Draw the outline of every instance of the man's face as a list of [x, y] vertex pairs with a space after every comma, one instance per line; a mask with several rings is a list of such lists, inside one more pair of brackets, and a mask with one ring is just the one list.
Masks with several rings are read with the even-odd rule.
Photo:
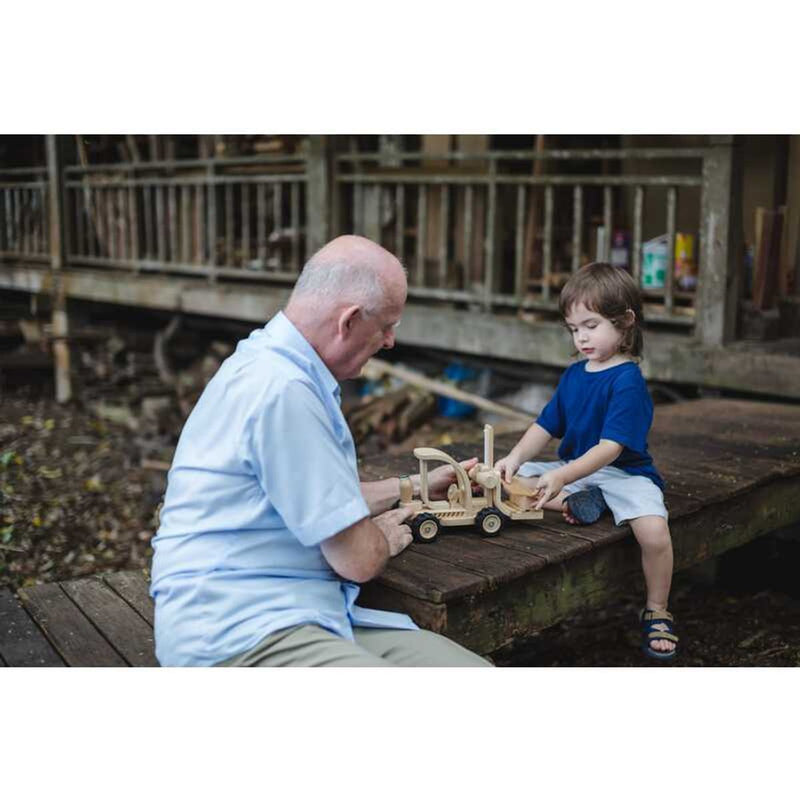
[[360, 313], [353, 326], [348, 367], [348, 377], [353, 378], [358, 376], [369, 358], [382, 349], [390, 349], [395, 345], [395, 330], [399, 324], [403, 306], [392, 305], [375, 314], [366, 314]]
[[395, 332], [400, 320], [405, 303], [406, 293], [404, 285], [401, 290], [394, 291], [380, 310], [375, 313], [366, 313], [361, 309], [353, 319], [346, 346], [346, 355], [338, 379], [354, 378], [358, 376], [369, 358], [382, 349], [391, 349], [395, 343]]

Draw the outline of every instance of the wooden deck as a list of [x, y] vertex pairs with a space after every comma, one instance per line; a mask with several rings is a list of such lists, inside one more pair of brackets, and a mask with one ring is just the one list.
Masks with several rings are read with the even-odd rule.
[[[546, 627], [582, 608], [602, 603], [641, 580], [638, 549], [627, 525], [617, 529], [607, 517], [591, 527], [569, 527], [556, 512], [547, 512], [542, 522], [512, 525], [498, 537], [484, 540], [475, 532], [445, 532], [431, 544], [414, 544], [390, 563], [382, 577], [363, 588], [362, 604], [409, 612], [421, 626], [442, 632], [482, 653], [489, 653], [519, 637]], [[677, 570], [705, 560], [752, 539], [800, 520], [800, 406], [731, 400], [708, 399], [657, 408], [650, 448], [666, 481]], [[16, 596], [0, 590], [0, 666], [153, 666], [152, 607], [143, 573], [118, 573], [25, 588]], [[362, 477], [371, 480], [414, 470], [414, 457], [372, 458], [361, 465]], [[483, 452], [478, 442], [443, 448], [460, 458]], [[517, 439], [498, 436], [497, 456]]]

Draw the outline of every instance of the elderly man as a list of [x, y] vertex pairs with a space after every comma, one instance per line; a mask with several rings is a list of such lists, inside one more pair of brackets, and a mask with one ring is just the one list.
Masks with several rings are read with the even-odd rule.
[[[390, 510], [399, 497], [399, 478], [359, 484], [353, 439], [340, 409], [339, 380], [356, 377], [369, 357], [382, 348], [391, 348], [407, 295], [405, 272], [397, 259], [377, 244], [357, 236], [342, 236], [327, 244], [307, 262], [284, 311], [240, 343], [207, 386], [186, 423], [174, 457], [154, 549], [151, 591], [155, 601], [156, 656], [162, 665], [306, 666], [486, 666], [488, 662], [440, 635], [420, 630], [407, 615], [361, 608], [355, 604], [360, 584], [373, 578], [412, 540], [405, 510]], [[455, 476], [447, 465], [430, 473], [432, 491], [442, 495]], [[419, 476], [411, 476], [416, 492]]]

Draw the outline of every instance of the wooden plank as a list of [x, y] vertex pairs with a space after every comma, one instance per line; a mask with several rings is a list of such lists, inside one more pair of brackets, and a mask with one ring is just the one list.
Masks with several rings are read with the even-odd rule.
[[153, 601], [149, 594], [149, 584], [142, 572], [130, 571], [131, 572], [110, 573], [102, 576], [106, 583], [146, 620], [152, 628], [154, 622], [154, 606]]
[[154, 653], [154, 641], [152, 628], [120, 597], [97, 576], [63, 582], [61, 585], [64, 591], [91, 621], [114, 648], [132, 666], [158, 666]]
[[552, 260], [553, 238], [554, 186], [548, 185], [544, 188], [545, 200], [544, 212], [545, 216], [543, 237], [542, 274], [542, 298], [546, 301], [550, 299], [552, 287]]
[[444, 527], [435, 541], [425, 544], [419, 544], [420, 548], [424, 547], [424, 555], [454, 567], [485, 577], [488, 582], [488, 588], [492, 588], [526, 574], [542, 568], [547, 564], [545, 559], [529, 550], [494, 547], [475, 530], [467, 528], [457, 528], [449, 530]]
[[106, 254], [112, 259], [118, 258], [117, 245], [117, 241], [116, 220], [114, 210], [114, 194], [115, 190], [110, 186], [106, 186], [103, 190], [102, 194], [106, 218]]
[[489, 589], [489, 582], [487, 578], [451, 565], [426, 555], [430, 546], [422, 544], [412, 544], [399, 555], [391, 560], [376, 583], [411, 596], [433, 603], [442, 603], [463, 595], [475, 595]]
[[194, 222], [193, 231], [194, 241], [193, 254], [194, 263], [201, 264], [205, 263], [204, 248], [203, 222], [205, 218], [205, 212], [203, 207], [204, 199], [204, 187], [200, 184], [194, 185]]
[[7, 666], [32, 667], [39, 666], [48, 667], [65, 665], [63, 661], [13, 595], [8, 589], [0, 589], [0, 658]]
[[605, 234], [604, 241], [604, 247], [602, 256], [602, 260], [607, 262], [610, 258], [610, 252], [613, 233], [613, 207], [612, 186], [605, 186], [603, 196], [603, 213]]
[[178, 247], [178, 219], [177, 190], [175, 185], [168, 186], [168, 215], [169, 237], [169, 259], [174, 262], [178, 262], [180, 259]]
[[128, 198], [130, 218], [130, 225], [131, 241], [130, 245], [131, 257], [134, 261], [138, 261], [139, 257], [139, 233], [138, 210], [138, 194], [135, 187], [129, 187], [128, 192]]
[[[283, 233], [283, 187], [281, 183], [274, 183], [272, 187], [273, 228], [272, 238], [274, 237], [276, 242], [280, 242], [280, 238]], [[280, 268], [282, 272], [286, 266], [283, 261], [283, 254], [278, 246]]]
[[573, 525], [565, 521], [560, 511], [545, 510], [545, 517], [536, 525], [540, 528], [558, 536], [572, 536], [583, 540], [594, 547], [605, 546], [625, 538], [631, 533], [627, 525], [616, 526], [610, 514], [606, 514], [599, 520], [591, 525], [586, 526], [580, 525]]
[[[300, 185], [296, 182], [290, 183], [290, 202], [291, 224], [291, 263], [293, 272], [299, 274], [301, 270], [300, 243], [300, 228], [299, 197]], [[380, 187], [377, 191], [381, 192]]]
[[266, 185], [263, 183], [259, 183], [256, 188], [257, 202], [256, 210], [257, 248], [257, 257], [263, 270], [266, 262], [266, 246], [267, 236], [266, 232], [267, 222], [266, 193]]
[[154, 190], [152, 186], [145, 185], [142, 187], [143, 201], [144, 225], [144, 231], [145, 257], [149, 259], [156, 259], [156, 254], [154, 248], [152, 206], [152, 193]]
[[564, 532], [552, 530], [549, 526], [538, 523], [525, 526], [520, 523], [514, 523], [506, 529], [498, 536], [485, 540], [492, 545], [530, 552], [543, 559], [548, 564], [560, 563], [590, 550], [593, 546], [587, 539], [574, 535], [572, 531]]
[[427, 199], [428, 187], [425, 183], [418, 186], [417, 205], [416, 248], [416, 255], [413, 284], [419, 286], [425, 285], [426, 259], [426, 252], [425, 245], [428, 233], [427, 216]]
[[665, 275], [665, 287], [664, 304], [666, 313], [671, 314], [674, 306], [674, 293], [675, 251], [677, 204], [677, 187], [668, 187], [667, 192], [666, 223], [667, 235], [667, 267]]
[[[526, 188], [524, 184], [520, 184], [517, 188], [515, 228], [514, 263], [514, 291], [516, 296], [521, 299], [525, 296], [527, 288], [525, 284], [526, 276], [523, 266], [524, 252], [525, 218], [525, 200]], [[469, 191], [473, 187], [467, 187]]]
[[191, 219], [191, 197], [192, 187], [183, 185], [179, 188], [179, 192], [181, 215], [181, 260], [186, 264], [190, 263]]
[[155, 199], [156, 203], [155, 207], [157, 238], [157, 246], [158, 260], [163, 263], [167, 258], [167, 230], [168, 220], [166, 208], [165, 187], [159, 184], [154, 190], [156, 193]]
[[638, 287], [641, 285], [642, 245], [643, 216], [644, 198], [644, 187], [636, 186], [634, 192], [634, 216], [632, 254], [632, 273]]
[[100, 634], [94, 626], [70, 599], [58, 584], [47, 584], [20, 589], [19, 595], [24, 606], [47, 636], [68, 666], [106, 666], [113, 667], [126, 666], [126, 662]]
[[[621, 586], [643, 587], [639, 550], [633, 536], [612, 547], [596, 548], [570, 561], [567, 567], [557, 564], [503, 585], [483, 598], [462, 597], [447, 606], [447, 627], [441, 632], [479, 653], [489, 653], [518, 637], [548, 627], [578, 610], [599, 606], [617, 597]], [[676, 568], [681, 569], [741, 545], [760, 535], [800, 520], [800, 477], [781, 480], [729, 501], [704, 506], [699, 512], [683, 518], [671, 526]]]
[[250, 185], [245, 183], [241, 187], [242, 246], [242, 256], [241, 263], [243, 267], [247, 267], [250, 260], [250, 242], [251, 238], [250, 229]]
[[432, 603], [412, 596], [376, 582], [372, 582], [363, 586], [357, 601], [360, 606], [367, 608], [377, 608], [409, 614], [420, 627], [436, 632], [443, 632], [447, 626], [447, 606], [443, 603]]
[[762, 235], [759, 250], [756, 254], [755, 273], [753, 283], [753, 302], [755, 307], [760, 310], [766, 310], [774, 307], [779, 285], [780, 261], [783, 224], [783, 215], [776, 212], [765, 212]]
[[439, 234], [438, 249], [439, 272], [438, 279], [438, 285], [441, 287], [447, 287], [448, 249], [449, 207], [449, 187], [444, 185], [441, 189], [439, 215], [439, 223], [438, 230]]
[[574, 273], [578, 271], [581, 265], [582, 259], [583, 208], [583, 193], [582, 186], [576, 185], [573, 190], [573, 227], [572, 250], [572, 272]]
[[405, 259], [405, 187], [402, 183], [395, 186], [395, 255], [402, 264]]

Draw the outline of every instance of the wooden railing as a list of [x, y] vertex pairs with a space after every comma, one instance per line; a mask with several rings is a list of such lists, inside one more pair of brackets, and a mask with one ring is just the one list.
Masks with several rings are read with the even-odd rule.
[[[397, 254], [409, 270], [410, 295], [421, 300], [446, 301], [481, 310], [529, 310], [553, 314], [563, 281], [587, 259], [608, 259], [613, 228], [625, 227], [631, 230], [629, 269], [641, 282], [645, 231], [666, 234], [668, 262], [663, 288], [645, 288], [648, 321], [693, 330], [703, 343], [717, 346], [731, 337], [736, 291], [730, 235], [732, 152], [730, 139], [705, 148], [601, 150], [491, 151], [479, 154], [373, 153], [332, 154], [323, 137], [310, 137], [301, 155], [165, 161], [66, 167], [49, 175], [45, 167], [0, 172], [0, 257], [33, 260], [48, 259], [48, 199], [51, 186], [61, 182], [65, 264], [132, 271], [200, 275], [213, 282], [224, 278], [292, 284], [308, 256], [333, 233], [357, 232], [380, 242]], [[682, 227], [694, 234], [698, 285], [688, 291], [676, 284], [672, 263], [679, 208], [689, 192], [694, 217]], [[678, 175], [638, 169], [635, 165], [665, 159], [687, 165]], [[584, 166], [590, 161], [627, 166], [611, 174], [592, 173]], [[547, 170], [531, 169], [539, 161], [549, 162]], [[599, 228], [606, 234], [593, 242]]]
[[0, 257], [39, 261], [49, 259], [48, 195], [47, 169], [42, 167], [0, 170]]
[[66, 167], [64, 184], [68, 263], [132, 270], [206, 275], [211, 279], [226, 277], [294, 282], [310, 252], [306, 239], [306, 177], [304, 156], [148, 162]]
[[[666, 237], [667, 264], [663, 288], [643, 288], [651, 321], [686, 327], [695, 323], [699, 295], [694, 286], [678, 287], [672, 265], [675, 248], [677, 209], [685, 190], [694, 190], [697, 213], [689, 228], [694, 239], [699, 279], [708, 271], [710, 228], [706, 199], [713, 176], [705, 162], [717, 152], [715, 148], [586, 150], [429, 155], [425, 153], [392, 153], [390, 167], [382, 154], [344, 154], [337, 157], [336, 187], [338, 204], [333, 229], [342, 232], [351, 230], [381, 242], [398, 255], [409, 268], [411, 297], [467, 302], [487, 310], [499, 307], [554, 311], [561, 284], [587, 260], [610, 260], [611, 234], [617, 225], [631, 227], [629, 270], [642, 283], [643, 232], [651, 220], [645, 217], [645, 197], [647, 192], [662, 194], [659, 229]], [[543, 174], [530, 169], [537, 159], [554, 163], [598, 161], [651, 161], [664, 159], [679, 160], [688, 166], [683, 174], [577, 174], [550, 168]], [[592, 225], [586, 207], [589, 193], [602, 210], [597, 244], [588, 248]], [[614, 218], [625, 202], [629, 207], [625, 222]]]

